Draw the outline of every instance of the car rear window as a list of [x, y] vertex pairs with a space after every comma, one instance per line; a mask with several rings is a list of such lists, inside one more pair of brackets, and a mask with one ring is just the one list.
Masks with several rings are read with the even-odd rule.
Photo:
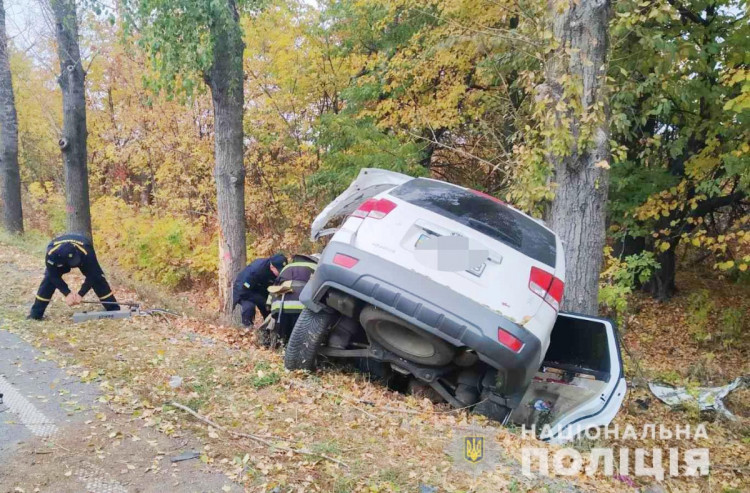
[[511, 247], [527, 256], [554, 268], [556, 261], [556, 243], [554, 234], [540, 224], [496, 200], [475, 192], [445, 183], [428, 179], [418, 178], [407, 182], [392, 190], [390, 194], [411, 204], [424, 208], [465, 225]]

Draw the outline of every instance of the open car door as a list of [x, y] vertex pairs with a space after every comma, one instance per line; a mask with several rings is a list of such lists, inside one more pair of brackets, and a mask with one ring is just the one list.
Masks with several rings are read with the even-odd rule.
[[323, 230], [333, 219], [351, 214], [366, 200], [386, 190], [402, 184], [413, 179], [413, 177], [392, 171], [374, 168], [362, 168], [358, 176], [343, 193], [326, 206], [313, 222], [311, 228], [311, 240], [316, 240], [333, 230]]
[[551, 341], [543, 362], [519, 405], [509, 417], [512, 422], [530, 427], [535, 424], [540, 439], [554, 443], [562, 443], [580, 436], [586, 429], [607, 426], [613, 419], [623, 403], [626, 387], [616, 325], [608, 319], [560, 312], [551, 335]]

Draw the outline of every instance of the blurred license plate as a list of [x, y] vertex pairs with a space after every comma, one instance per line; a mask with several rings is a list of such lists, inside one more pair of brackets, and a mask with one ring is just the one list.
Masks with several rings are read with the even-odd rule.
[[[486, 262], [482, 262], [482, 263], [470, 269], [466, 269], [465, 271], [475, 276], [480, 277], [484, 271], [486, 267]], [[415, 243], [415, 249], [419, 250], [422, 245], [429, 239], [435, 238], [435, 236], [427, 234], [421, 234]], [[459, 252], [455, 252], [456, 254]]]

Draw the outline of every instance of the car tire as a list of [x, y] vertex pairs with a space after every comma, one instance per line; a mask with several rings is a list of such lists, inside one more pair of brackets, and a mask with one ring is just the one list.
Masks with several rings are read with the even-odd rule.
[[334, 320], [334, 315], [325, 311], [316, 313], [306, 308], [301, 313], [293, 329], [285, 351], [284, 364], [288, 370], [306, 370], [310, 371], [315, 370], [318, 348], [326, 341]]
[[474, 413], [482, 415], [499, 422], [502, 424], [506, 424], [512, 410], [511, 408], [504, 406], [493, 401], [488, 398], [486, 398], [475, 405], [473, 409]]
[[[427, 332], [390, 313], [371, 305], [364, 308], [360, 315], [360, 322], [370, 339], [386, 349], [406, 360], [422, 365], [439, 367], [449, 364], [454, 358], [456, 351], [456, 347], [434, 335]], [[431, 354], [419, 354], [419, 351], [432, 351]], [[381, 329], [388, 329], [388, 332], [383, 333]]]

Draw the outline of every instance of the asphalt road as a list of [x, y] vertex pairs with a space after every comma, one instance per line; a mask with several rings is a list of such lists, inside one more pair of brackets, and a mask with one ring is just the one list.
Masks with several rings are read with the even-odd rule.
[[[0, 407], [0, 492], [103, 492], [210, 492], [241, 491], [240, 487], [218, 472], [212, 471], [197, 459], [175, 463], [171, 459], [186, 452], [199, 451], [201, 445], [190, 439], [171, 439], [151, 429], [143, 429], [137, 420], [120, 418], [98, 400], [100, 395], [97, 383], [81, 383], [77, 370], [72, 374], [46, 358], [42, 350], [36, 349], [14, 334], [0, 328], [0, 392], [4, 395]], [[103, 441], [109, 429], [125, 430], [123, 439]], [[105, 429], [101, 429], [101, 417], [106, 414], [110, 417]]]

